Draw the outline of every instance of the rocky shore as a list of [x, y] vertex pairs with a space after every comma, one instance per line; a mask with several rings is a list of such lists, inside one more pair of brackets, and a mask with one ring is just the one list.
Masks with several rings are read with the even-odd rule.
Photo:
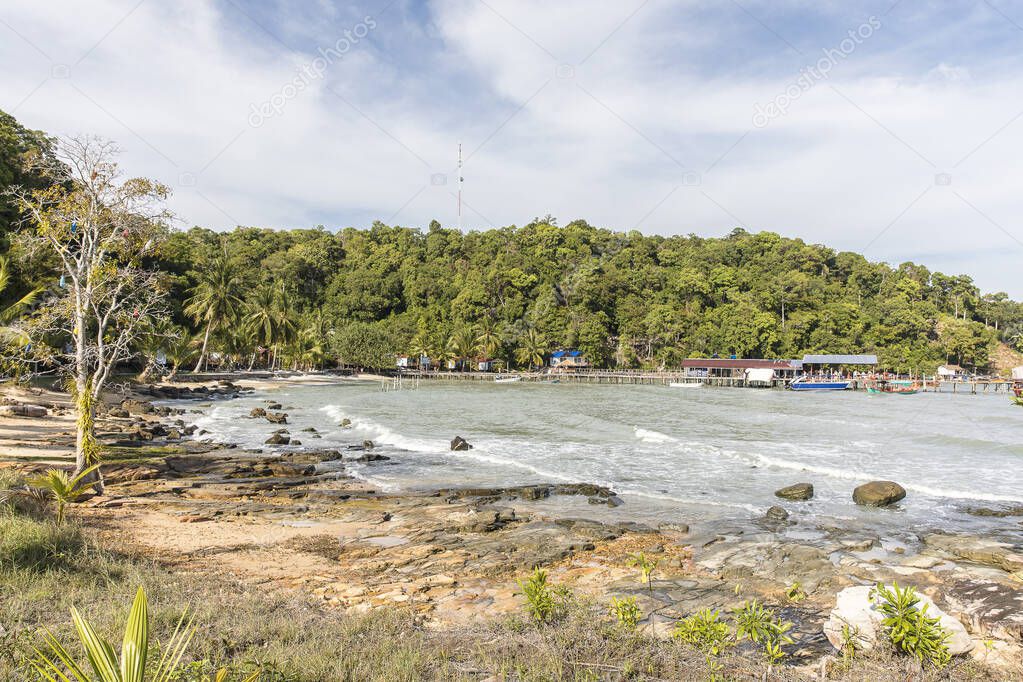
[[[227, 574], [268, 590], [299, 590], [321, 599], [325, 607], [361, 610], [401, 603], [440, 625], [497, 617], [522, 609], [516, 581], [535, 566], [547, 567], [553, 581], [600, 600], [633, 595], [641, 611], [644, 630], [666, 638], [674, 622], [703, 608], [728, 609], [755, 597], [795, 624], [791, 661], [815, 669], [836, 653], [827, 626], [857, 616], [841, 606], [855, 594], [846, 590], [882, 582], [914, 585], [962, 629], [956, 652], [1005, 669], [1007, 680], [1023, 673], [1023, 550], [1018, 531], [1023, 509], [978, 508], [975, 513], [1004, 516], [1009, 533], [984, 538], [920, 531], [915, 543], [897, 542], [868, 531], [795, 514], [801, 502], [814, 494], [811, 483], [796, 483], [778, 492], [778, 504], [766, 516], [731, 526], [648, 525], [606, 518], [623, 501], [612, 490], [588, 483], [447, 489], [397, 494], [375, 490], [345, 473], [348, 461], [385, 466], [387, 457], [374, 453], [372, 443], [356, 442], [345, 448], [251, 451], [209, 441], [191, 422], [191, 409], [152, 405], [153, 400], [192, 398], [207, 400], [240, 395], [246, 387], [224, 382], [212, 387], [143, 387], [109, 405], [101, 416], [102, 439], [107, 448], [106, 493], [78, 506], [76, 511], [107, 536], [181, 570], [209, 575]], [[564, 499], [600, 505], [600, 519], [568, 517], [554, 501]], [[866, 504], [888, 504], [900, 496], [886, 481], [856, 493]], [[649, 588], [625, 560], [638, 551], [658, 561]], [[297, 444], [279, 405], [270, 405], [251, 417], [283, 426], [279, 434]], [[0, 464], [25, 469], [40, 468], [40, 463], [22, 459]], [[301, 434], [314, 443], [315, 432]]]

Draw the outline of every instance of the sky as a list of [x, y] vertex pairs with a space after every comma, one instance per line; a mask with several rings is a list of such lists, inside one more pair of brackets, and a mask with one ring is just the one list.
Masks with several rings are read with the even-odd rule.
[[910, 260], [950, 274], [968, 274], [984, 289], [1023, 298], [1023, 191], [1023, 1], [997, 0], [376, 0], [361, 2], [250, 0], [90, 0], [4, 0], [0, 13], [0, 107], [28, 126], [61, 136], [95, 134], [118, 141], [125, 172], [156, 178], [174, 189], [170, 204], [182, 227], [367, 227], [374, 221], [424, 228], [432, 219], [457, 227], [457, 149], [462, 144], [463, 229], [525, 224], [538, 215], [651, 234], [725, 235], [733, 229], [768, 230], [895, 264]]

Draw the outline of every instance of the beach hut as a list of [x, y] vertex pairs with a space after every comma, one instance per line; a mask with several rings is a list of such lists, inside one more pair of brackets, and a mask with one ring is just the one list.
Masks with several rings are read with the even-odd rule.
[[1012, 380], [1017, 381], [1023, 382], [1023, 366], [1019, 366], [1012, 369]]
[[584, 368], [588, 368], [589, 364], [582, 352], [578, 350], [558, 350], [551, 354], [550, 365], [551, 369], [559, 369], [564, 370]]
[[483, 372], [487, 372], [494, 371], [495, 367], [495, 361], [489, 358], [486, 358], [477, 360], [477, 370]]
[[944, 381], [949, 381], [964, 380], [968, 379], [967, 373], [961, 366], [953, 364], [946, 364], [938, 367], [937, 372], [937, 379]]
[[873, 371], [878, 364], [878, 356], [871, 354], [806, 354], [802, 360], [802, 367], [806, 376], [821, 376], [827, 374], [834, 375], [843, 374], [843, 367], [866, 367]]

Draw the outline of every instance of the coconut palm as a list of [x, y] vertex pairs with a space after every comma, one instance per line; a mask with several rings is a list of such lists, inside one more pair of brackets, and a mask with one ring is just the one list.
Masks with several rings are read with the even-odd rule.
[[452, 355], [464, 372], [467, 363], [477, 349], [477, 345], [476, 338], [471, 329], [467, 328], [463, 328], [456, 331], [450, 338], [448, 344], [448, 349]]
[[236, 320], [243, 305], [240, 295], [241, 281], [238, 269], [227, 257], [226, 253], [212, 259], [200, 272], [198, 284], [192, 289], [192, 295], [186, 302], [185, 311], [196, 323], [205, 324], [202, 346], [194, 371], [199, 373], [206, 363], [208, 346], [211, 333], [228, 327]]
[[[0, 310], [0, 341], [24, 344], [28, 342], [28, 337], [24, 332], [9, 325], [35, 302], [44, 289], [38, 288], [27, 293], [23, 297]], [[8, 259], [0, 256], [0, 297], [6, 292], [11, 277]]]
[[532, 369], [543, 365], [546, 348], [544, 343], [538, 332], [533, 328], [529, 328], [522, 337], [518, 347], [515, 352], [516, 358], [520, 364], [527, 365]]
[[489, 317], [482, 320], [477, 329], [477, 336], [476, 340], [479, 346], [479, 350], [488, 358], [494, 355], [501, 346], [501, 341], [496, 322]]
[[198, 350], [198, 339], [190, 336], [183, 331], [182, 334], [169, 340], [165, 352], [171, 370], [167, 376], [167, 380], [171, 380], [175, 378], [179, 370], [181, 365], [188, 363], [196, 354]]
[[[243, 323], [246, 329], [252, 336], [252, 340], [257, 344], [266, 348], [273, 347], [278, 337], [276, 310], [276, 296], [273, 286], [269, 284], [265, 284], [256, 289], [252, 299], [246, 305], [247, 312], [243, 319]], [[250, 368], [255, 359], [255, 354], [253, 354]]]

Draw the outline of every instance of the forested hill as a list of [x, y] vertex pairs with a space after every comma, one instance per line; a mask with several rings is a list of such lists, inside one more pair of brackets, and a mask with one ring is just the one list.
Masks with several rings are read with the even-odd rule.
[[[279, 230], [242, 228], [223, 234], [200, 228], [170, 232], [150, 264], [166, 272], [175, 323], [187, 337], [205, 332], [194, 306], [196, 293], [218, 291], [227, 303], [211, 332], [211, 348], [247, 360], [255, 348], [272, 346], [304, 364], [339, 358], [365, 365], [389, 366], [388, 353], [426, 353], [432, 357], [494, 355], [514, 365], [529, 365], [537, 355], [559, 348], [580, 348], [596, 366], [676, 366], [686, 356], [797, 357], [806, 352], [876, 352], [889, 368], [930, 371], [947, 361], [984, 369], [999, 341], [1023, 347], [1023, 306], [1002, 294], [983, 295], [968, 276], [946, 276], [910, 262], [896, 267], [767, 232], [751, 234], [739, 229], [722, 238], [648, 236], [595, 228], [580, 219], [559, 227], [551, 218], [534, 220], [525, 226], [464, 233], [433, 223], [425, 230], [374, 224], [368, 228]], [[0, 116], [0, 182], [33, 182], [19, 166], [28, 148], [46, 138], [20, 128], [12, 118]], [[52, 284], [55, 271], [16, 254], [18, 282], [5, 295], [13, 296], [30, 284]]]

